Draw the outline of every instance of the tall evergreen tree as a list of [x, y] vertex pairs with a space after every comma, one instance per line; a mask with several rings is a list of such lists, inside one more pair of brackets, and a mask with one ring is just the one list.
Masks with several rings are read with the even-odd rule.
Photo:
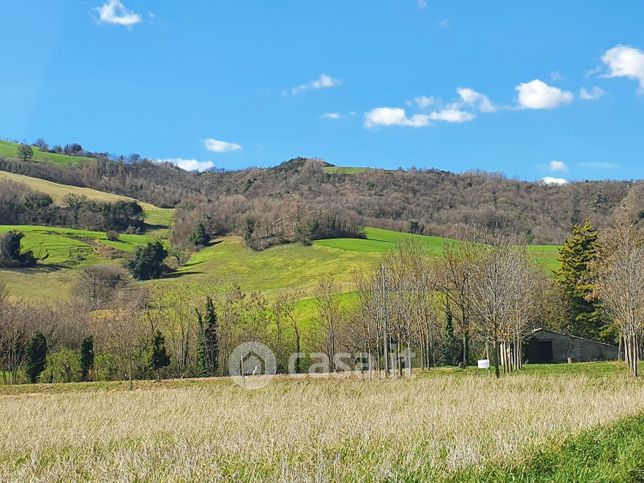
[[567, 238], [559, 253], [560, 268], [555, 274], [557, 284], [562, 293], [566, 308], [565, 318], [562, 328], [574, 335], [597, 339], [602, 337], [602, 330], [606, 325], [603, 318], [600, 304], [591, 297], [594, 287], [590, 269], [597, 256], [597, 242], [598, 234], [587, 219], [584, 224], [573, 226], [571, 236]]
[[40, 332], [36, 332], [33, 336], [27, 348], [27, 374], [29, 377], [31, 383], [36, 383], [40, 375], [46, 367], [47, 347], [47, 342], [45, 336]]
[[94, 367], [94, 356], [93, 337], [88, 335], [83, 341], [81, 347], [81, 361], [82, 381], [90, 381], [90, 372]]
[[165, 339], [161, 332], [158, 329], [154, 334], [150, 346], [148, 350], [146, 359], [149, 367], [157, 372], [157, 380], [161, 381], [161, 369], [168, 366], [171, 361], [170, 357], [167, 352], [165, 345]]
[[210, 237], [206, 231], [205, 227], [202, 223], [198, 223], [191, 237], [191, 240], [194, 245], [198, 247], [201, 246], [205, 246], [210, 242]]
[[215, 375], [218, 368], [219, 349], [218, 328], [218, 321], [216, 312], [213, 301], [211, 297], [207, 297], [205, 312], [203, 316], [198, 311], [199, 322], [201, 333], [199, 349], [199, 361], [202, 374], [206, 377]]

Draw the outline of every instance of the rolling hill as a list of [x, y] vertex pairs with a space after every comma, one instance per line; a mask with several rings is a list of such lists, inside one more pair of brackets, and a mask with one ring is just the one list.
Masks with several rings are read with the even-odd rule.
[[89, 188], [67, 185], [46, 180], [2, 171], [0, 171], [0, 183], [4, 180], [22, 184], [35, 191], [44, 193], [49, 195], [57, 205], [64, 204], [64, 198], [69, 194], [74, 194], [80, 196], [84, 196], [91, 200], [111, 203], [122, 200], [129, 201], [137, 201], [144, 210], [146, 222], [149, 225], [161, 228], [171, 228], [174, 213], [174, 209], [157, 207], [152, 204], [140, 201], [126, 196], [110, 193]]
[[[323, 276], [335, 276], [341, 291], [353, 291], [353, 275], [355, 271], [365, 272], [380, 259], [384, 251], [395, 248], [397, 241], [410, 238], [420, 241], [432, 256], [440, 256], [446, 238], [407, 234], [374, 228], [366, 228], [366, 239], [332, 239], [315, 241], [311, 247], [298, 244], [280, 245], [258, 253], [246, 247], [240, 237], [232, 236], [217, 239], [209, 246], [194, 254], [188, 262], [169, 278], [145, 283], [156, 288], [186, 285], [195, 288], [202, 284], [221, 283], [236, 283], [245, 291], [259, 290], [269, 297], [277, 290], [288, 287], [302, 288], [308, 296]], [[0, 270], [0, 277], [6, 281], [13, 295], [28, 298], [54, 298], [67, 297], [80, 268], [97, 263], [117, 263], [113, 260], [122, 258], [136, 246], [151, 240], [150, 235], [121, 235], [119, 242], [108, 242], [104, 233], [60, 228], [28, 226], [0, 226], [0, 233], [14, 229], [24, 232], [23, 248], [35, 250], [36, 255], [48, 253], [49, 257], [38, 267], [27, 270]], [[557, 246], [531, 246], [530, 251], [540, 265], [548, 271], [557, 267]], [[118, 250], [117, 254], [105, 253], [103, 246]]]

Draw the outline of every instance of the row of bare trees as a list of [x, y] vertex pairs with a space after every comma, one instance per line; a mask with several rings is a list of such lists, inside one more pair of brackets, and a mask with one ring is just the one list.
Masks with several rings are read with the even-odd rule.
[[387, 253], [369, 277], [355, 275], [359, 298], [358, 311], [359, 326], [354, 326], [354, 331], [361, 330], [362, 350], [373, 355], [384, 375], [403, 375], [403, 369], [411, 371], [412, 351], [417, 352], [422, 368], [433, 365], [446, 342], [442, 330], [445, 313], [453, 320], [458, 335], [461, 340], [461, 365], [468, 365], [473, 340], [483, 347], [494, 363], [496, 375], [500, 374], [500, 366], [510, 371], [521, 367], [522, 342], [535, 322], [535, 308], [541, 298], [544, 276], [528, 256], [524, 246], [511, 239], [500, 237], [488, 238], [484, 241], [456, 242], [444, 246], [445, 257], [433, 259], [422, 246], [411, 241], [403, 241], [394, 252]]

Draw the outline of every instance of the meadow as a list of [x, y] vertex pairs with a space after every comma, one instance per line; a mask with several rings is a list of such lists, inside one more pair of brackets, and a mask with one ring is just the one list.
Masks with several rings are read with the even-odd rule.
[[[51, 153], [43, 151], [32, 145], [33, 153], [33, 157], [30, 161], [39, 162], [45, 162], [61, 166], [76, 165], [88, 162], [94, 162], [93, 158], [78, 156], [71, 156], [63, 154]], [[17, 150], [19, 144], [7, 141], [0, 141], [0, 157], [14, 159], [18, 159]]]
[[[432, 256], [441, 256], [446, 238], [415, 235], [374, 228], [366, 228], [366, 239], [333, 239], [316, 241], [310, 246], [291, 244], [273, 247], [260, 253], [245, 247], [240, 237], [230, 236], [214, 240], [211, 245], [193, 254], [189, 261], [168, 279], [144, 282], [156, 288], [172, 287], [185, 284], [193, 286], [216, 283], [235, 283], [245, 291], [261, 291], [270, 297], [278, 290], [289, 287], [300, 288], [309, 296], [320, 279], [326, 276], [333, 276], [342, 292], [354, 290], [354, 272], [366, 272], [379, 261], [386, 250], [393, 249], [401, 239], [416, 239]], [[38, 268], [27, 270], [0, 270], [0, 276], [6, 281], [13, 295], [30, 298], [67, 297], [78, 268], [105, 261], [97, 247], [110, 246], [125, 253], [130, 252], [136, 246], [167, 233], [166, 223], [171, 222], [172, 211], [159, 209], [145, 212], [163, 228], [140, 235], [121, 235], [119, 242], [108, 242], [104, 233], [58, 228], [31, 226], [0, 226], [0, 232], [16, 229], [24, 232], [23, 247], [37, 253], [49, 253], [49, 258]], [[529, 250], [539, 265], [549, 272], [557, 267], [558, 246], [530, 246]], [[151, 223], [151, 219], [146, 217], [146, 222]]]
[[[561, 366], [529, 366], [523, 371], [495, 380], [485, 371], [442, 368], [416, 374], [413, 379], [363, 380], [356, 375], [346, 378], [277, 378], [267, 387], [254, 391], [243, 390], [227, 379], [137, 382], [134, 391], [127, 391], [125, 382], [0, 387], [0, 478], [34, 480], [100, 480], [147, 481], [160, 480], [347, 481], [421, 480], [458, 481], [548, 481], [548, 475], [598, 481], [635, 481], [642, 473], [644, 382], [628, 377], [620, 363], [587, 363]], [[619, 450], [613, 446], [619, 436]]]
[[117, 241], [108, 240], [104, 232], [54, 227], [48, 227], [25, 225], [0, 225], [0, 234], [13, 230], [26, 234], [21, 243], [22, 250], [32, 250], [35, 256], [39, 258], [47, 257], [35, 267], [15, 269], [0, 269], [0, 278], [6, 283], [12, 298], [24, 298], [28, 300], [60, 300], [68, 297], [70, 289], [76, 279], [80, 269], [96, 264], [117, 263], [132, 252], [136, 246], [143, 245], [152, 240], [152, 236], [142, 235], [120, 234]]

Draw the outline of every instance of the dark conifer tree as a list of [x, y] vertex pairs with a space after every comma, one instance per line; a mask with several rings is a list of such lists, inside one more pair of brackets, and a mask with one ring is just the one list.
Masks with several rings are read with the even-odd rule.
[[94, 356], [93, 337], [88, 335], [83, 341], [81, 347], [81, 361], [82, 381], [90, 381], [90, 372], [94, 367]]
[[40, 375], [46, 367], [47, 347], [47, 342], [45, 336], [40, 332], [36, 332], [33, 336], [27, 348], [27, 374], [31, 383], [36, 383]]

